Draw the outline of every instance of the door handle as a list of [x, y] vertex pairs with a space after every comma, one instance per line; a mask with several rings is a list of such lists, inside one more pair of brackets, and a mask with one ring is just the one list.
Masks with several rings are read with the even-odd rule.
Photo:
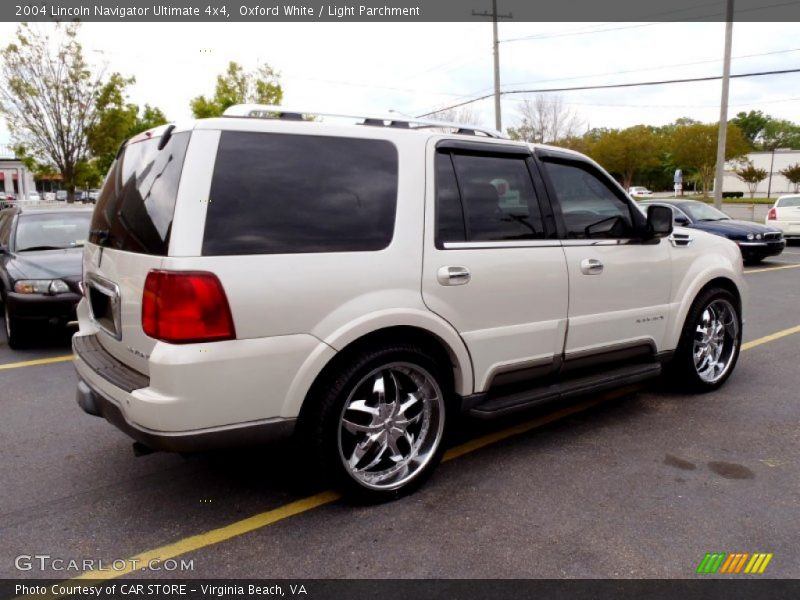
[[602, 262], [596, 259], [583, 259], [580, 265], [582, 273], [586, 275], [593, 275], [602, 274], [604, 266]]
[[440, 284], [446, 286], [464, 285], [470, 281], [471, 277], [470, 271], [465, 267], [458, 267], [446, 266], [440, 268], [437, 273], [437, 279]]

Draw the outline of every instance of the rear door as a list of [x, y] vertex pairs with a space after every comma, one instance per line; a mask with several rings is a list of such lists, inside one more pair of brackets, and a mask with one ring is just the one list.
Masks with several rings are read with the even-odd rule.
[[187, 131], [169, 135], [163, 148], [161, 135], [143, 135], [128, 142], [110, 169], [93, 214], [89, 237], [84, 250], [84, 287], [91, 318], [100, 330], [98, 337], [100, 344], [113, 356], [142, 373], [149, 374], [148, 358], [156, 342], [144, 334], [141, 324], [141, 305], [145, 279], [149, 271], [160, 267], [169, 250], [173, 219], [182, 171], [191, 133]]
[[568, 282], [563, 252], [552, 228], [548, 227], [549, 206], [542, 203], [543, 191], [532, 177], [532, 158], [528, 148], [493, 144], [440, 142], [438, 148], [432, 140], [428, 149], [428, 174], [426, 213], [426, 237], [422, 291], [426, 305], [454, 326], [465, 341], [471, 356], [475, 373], [475, 391], [480, 392], [493, 385], [542, 375], [554, 370], [560, 357], [566, 327]]

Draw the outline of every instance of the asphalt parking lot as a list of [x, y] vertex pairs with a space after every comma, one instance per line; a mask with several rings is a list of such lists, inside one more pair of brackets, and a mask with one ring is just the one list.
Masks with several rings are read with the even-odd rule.
[[192, 561], [192, 570], [147, 572], [154, 577], [427, 578], [520, 578], [691, 577], [706, 552], [772, 552], [773, 558], [764, 577], [800, 577], [797, 525], [800, 515], [800, 367], [800, 246], [792, 245], [783, 255], [747, 271], [750, 294], [743, 352], [734, 375], [719, 392], [691, 398], [654, 386], [640, 392], [604, 399], [588, 397], [575, 405], [554, 407], [490, 426], [467, 422], [444, 463], [425, 487], [406, 499], [379, 506], [354, 506], [306, 482], [286, 446], [184, 457], [160, 453], [134, 458], [129, 439], [104, 421], [83, 414], [74, 402], [76, 376], [68, 358], [69, 335], [47, 335], [36, 350], [11, 351], [0, 336], [0, 578], [73, 577], [79, 572], [16, 568], [15, 557], [38, 554], [77, 560], [177, 557]]

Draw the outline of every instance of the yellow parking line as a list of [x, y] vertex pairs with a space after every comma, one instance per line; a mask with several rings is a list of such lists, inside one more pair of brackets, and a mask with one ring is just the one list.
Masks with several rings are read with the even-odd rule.
[[[143, 552], [127, 560], [125, 568], [120, 570], [96, 570], [88, 571], [66, 582], [91, 580], [91, 584], [98, 585], [105, 581], [126, 575], [154, 561], [163, 561], [249, 533], [333, 502], [342, 497], [338, 492], [328, 490], [319, 493], [210, 531], [185, 538], [159, 548]], [[605, 395], [505, 429], [482, 436], [450, 449], [444, 454], [444, 463], [498, 442], [530, 431], [586, 410], [606, 401], [629, 393], [632, 388], [623, 388]], [[741, 350], [744, 351], [796, 333], [800, 333], [800, 325], [742, 344]], [[55, 600], [60, 595], [48, 595], [47, 598]]]
[[750, 270], [743, 271], [745, 274], [758, 273], [778, 270], [789, 269], [800, 268], [800, 264], [793, 264], [789, 265], [775, 267], [769, 267]]
[[0, 364], [0, 370], [21, 368], [26, 367], [70, 361], [73, 359], [73, 355], [64, 355], [55, 357], [31, 360], [4, 364]]
[[762, 345], [793, 334], [800, 333], [800, 325], [785, 329], [763, 337], [742, 344], [741, 349], [743, 351]]

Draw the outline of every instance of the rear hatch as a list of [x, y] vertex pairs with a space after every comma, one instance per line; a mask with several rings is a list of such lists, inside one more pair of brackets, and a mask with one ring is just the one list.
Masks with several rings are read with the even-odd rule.
[[800, 233], [800, 197], [797, 198], [793, 198], [783, 199], [776, 208], [776, 216], [777, 220], [790, 224], [790, 231]]
[[148, 271], [159, 268], [168, 253], [174, 210], [186, 151], [191, 132], [172, 133], [162, 128], [148, 132], [130, 140], [121, 150], [111, 167], [97, 201], [83, 258], [85, 293], [92, 318], [101, 331], [98, 335], [99, 343], [113, 356], [137, 371], [149, 375], [148, 358], [156, 342], [143, 332], [141, 318], [143, 290]]

